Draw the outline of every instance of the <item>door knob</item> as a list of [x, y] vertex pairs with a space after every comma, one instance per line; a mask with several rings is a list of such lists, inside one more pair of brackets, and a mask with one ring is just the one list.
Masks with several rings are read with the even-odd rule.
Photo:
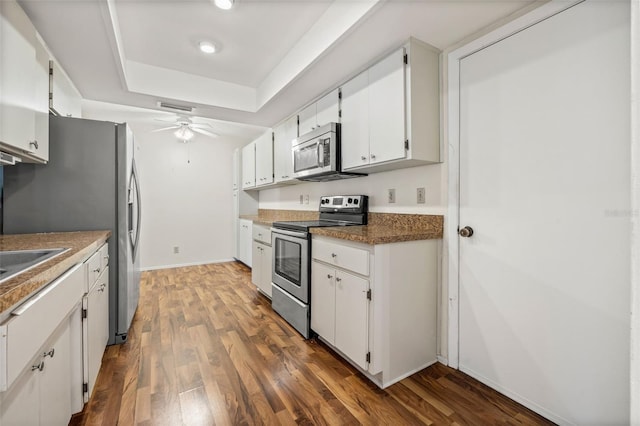
[[459, 230], [459, 234], [462, 238], [463, 237], [467, 238], [472, 236], [474, 232], [472, 228], [468, 226], [465, 226], [465, 227]]

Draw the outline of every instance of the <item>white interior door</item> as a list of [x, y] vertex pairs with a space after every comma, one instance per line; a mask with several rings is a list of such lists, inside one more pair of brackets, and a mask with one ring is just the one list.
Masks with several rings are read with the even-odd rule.
[[459, 365], [462, 370], [559, 423], [594, 424], [628, 424], [629, 414], [630, 169], [629, 2], [585, 2], [573, 7], [467, 57], [460, 61], [460, 227], [473, 227], [473, 236], [459, 239]]

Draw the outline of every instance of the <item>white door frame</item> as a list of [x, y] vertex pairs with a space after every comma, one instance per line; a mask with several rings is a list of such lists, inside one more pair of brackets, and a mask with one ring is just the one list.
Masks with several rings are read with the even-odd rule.
[[[448, 365], [454, 368], [459, 368], [459, 243], [457, 234], [459, 223], [459, 174], [460, 120], [459, 109], [460, 61], [470, 55], [575, 5], [585, 0], [552, 0], [533, 11], [517, 18], [501, 27], [486, 34], [447, 54], [447, 93], [448, 171], [448, 218], [445, 229], [448, 251]], [[635, 50], [640, 50], [640, 0], [631, 0], [631, 73], [632, 77], [631, 134], [631, 207], [630, 215], [632, 224], [631, 247], [631, 371], [630, 383], [631, 393], [631, 425], [640, 425], [640, 324], [640, 154], [640, 84], [640, 54]]]
[[631, 11], [631, 128], [631, 213], [632, 230], [631, 243], [631, 333], [630, 399], [631, 411], [630, 421], [631, 425], [640, 425], [640, 1], [632, 0]]

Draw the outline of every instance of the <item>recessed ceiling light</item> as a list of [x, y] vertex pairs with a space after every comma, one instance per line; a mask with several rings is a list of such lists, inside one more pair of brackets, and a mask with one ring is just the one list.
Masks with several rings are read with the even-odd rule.
[[199, 44], [199, 49], [204, 53], [210, 54], [216, 52], [216, 47], [213, 43], [206, 41], [201, 41]]
[[214, 4], [219, 8], [224, 10], [228, 10], [232, 8], [234, 4], [234, 0], [214, 0]]

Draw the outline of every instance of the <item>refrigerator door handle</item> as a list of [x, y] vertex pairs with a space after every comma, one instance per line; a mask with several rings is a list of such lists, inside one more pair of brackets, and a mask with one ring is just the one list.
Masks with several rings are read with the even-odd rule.
[[135, 164], [135, 160], [133, 160], [130, 184], [133, 187], [128, 190], [135, 193], [136, 221], [136, 225], [134, 228], [133, 216], [134, 200], [130, 198], [129, 205], [129, 234], [132, 250], [132, 257], [135, 261], [137, 254], [139, 244], [141, 213], [141, 202], [137, 170]]

